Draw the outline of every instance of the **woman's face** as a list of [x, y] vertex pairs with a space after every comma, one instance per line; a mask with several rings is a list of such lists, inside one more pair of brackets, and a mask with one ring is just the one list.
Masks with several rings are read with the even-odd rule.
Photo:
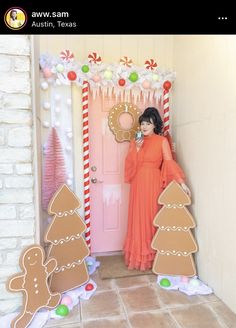
[[142, 121], [140, 126], [142, 133], [143, 131], [144, 136], [152, 135], [154, 133], [154, 129], [155, 127], [153, 123], [152, 119], [150, 120], [151, 122]]
[[12, 11], [11, 15], [13, 19], [15, 19], [17, 15], [16, 11]]

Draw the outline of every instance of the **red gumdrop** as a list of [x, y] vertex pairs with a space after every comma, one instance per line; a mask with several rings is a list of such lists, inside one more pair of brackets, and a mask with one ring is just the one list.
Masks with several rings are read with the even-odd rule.
[[76, 80], [77, 76], [77, 74], [73, 71], [69, 71], [67, 75], [68, 79], [71, 81], [72, 81]]
[[166, 80], [163, 84], [164, 89], [168, 91], [171, 87], [172, 86], [171, 82], [167, 80], [167, 82]]
[[90, 283], [86, 285], [85, 288], [86, 291], [90, 291], [94, 289], [94, 288], [93, 284]]
[[119, 83], [120, 86], [124, 86], [126, 82], [125, 79], [119, 79], [118, 83]]

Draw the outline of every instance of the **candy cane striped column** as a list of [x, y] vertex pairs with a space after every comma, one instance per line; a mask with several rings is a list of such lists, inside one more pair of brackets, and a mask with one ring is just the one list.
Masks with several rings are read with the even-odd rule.
[[164, 89], [163, 94], [163, 101], [164, 115], [163, 119], [164, 123], [164, 135], [167, 139], [169, 143], [170, 146], [173, 159], [176, 160], [176, 156], [174, 144], [172, 138], [170, 134], [170, 117], [169, 98], [169, 91], [171, 87], [171, 83], [170, 81], [166, 81], [163, 85]]
[[166, 135], [168, 131], [169, 133], [170, 123], [169, 106], [169, 90], [164, 89], [163, 98], [164, 107], [163, 105], [164, 111], [164, 115], [163, 119], [164, 125], [164, 135]]
[[85, 235], [85, 239], [87, 244], [89, 248], [91, 247], [90, 230], [90, 176], [89, 169], [90, 171], [89, 162], [89, 136], [88, 113], [88, 96], [89, 84], [87, 81], [83, 81], [82, 94], [82, 103], [83, 125], [83, 159], [84, 181], [84, 202], [85, 220], [86, 228]]

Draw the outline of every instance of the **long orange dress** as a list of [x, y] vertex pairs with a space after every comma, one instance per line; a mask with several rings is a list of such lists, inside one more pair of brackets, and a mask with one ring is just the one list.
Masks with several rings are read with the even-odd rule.
[[129, 207], [128, 214], [128, 224], [124, 247], [125, 262], [129, 269], [147, 270], [153, 267], [152, 266], [156, 251], [151, 248], [151, 243], [157, 228], [153, 226], [153, 220], [160, 206], [157, 202], [160, 194], [170, 181], [175, 180], [180, 183], [184, 181], [184, 173], [178, 164], [173, 160], [170, 147], [166, 138], [155, 134], [144, 137], [144, 141], [140, 150], [137, 152], [135, 141], [131, 141], [128, 153], [125, 160], [125, 182], [130, 183]]

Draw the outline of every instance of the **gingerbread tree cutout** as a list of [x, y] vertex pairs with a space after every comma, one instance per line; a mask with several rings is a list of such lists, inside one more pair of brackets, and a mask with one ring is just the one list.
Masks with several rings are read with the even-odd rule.
[[51, 243], [48, 254], [49, 257], [54, 257], [57, 261], [57, 266], [50, 280], [50, 287], [52, 291], [61, 293], [83, 285], [89, 280], [89, 276], [86, 264], [85, 259], [90, 253], [89, 249], [84, 239], [82, 233], [86, 230], [86, 226], [82, 219], [76, 211], [81, 205], [79, 200], [76, 195], [72, 192], [66, 184], [63, 184], [54, 195], [49, 203], [48, 212], [50, 215], [54, 215], [53, 219], [45, 235], [45, 241]]
[[192, 216], [185, 206], [191, 204], [191, 200], [176, 181], [172, 181], [160, 195], [157, 202], [163, 206], [154, 219], [153, 223], [158, 229], [152, 241], [151, 247], [157, 251], [154, 261], [152, 269], [154, 273], [164, 275], [177, 275], [192, 276], [196, 275], [196, 269], [192, 254], [196, 252], [198, 248], [190, 229], [196, 226]]

